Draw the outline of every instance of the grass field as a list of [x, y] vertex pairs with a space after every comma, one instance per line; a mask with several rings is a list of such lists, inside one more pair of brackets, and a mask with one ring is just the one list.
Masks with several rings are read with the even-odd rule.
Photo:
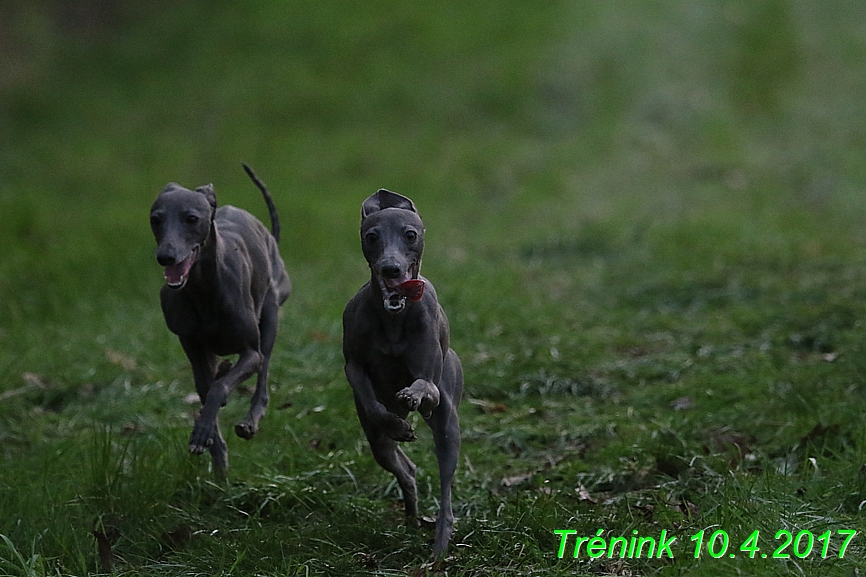
[[[491, 1], [422, 3], [297, 1], [107, 3], [99, 0], [41, 0], [0, 5], [0, 575], [450, 575], [791, 575], [852, 576], [866, 572], [866, 207], [866, 11], [854, 0]], [[397, 484], [374, 463], [360, 429], [342, 369], [340, 312], [368, 276], [357, 233], [360, 201], [381, 186], [412, 196], [427, 224], [424, 274], [436, 284], [466, 376], [460, 464], [455, 481], [455, 531], [449, 558], [429, 566], [432, 530], [405, 525]], [[274, 194], [284, 227], [281, 248], [296, 290], [284, 307], [271, 369], [271, 409], [254, 441], [227, 435], [248, 404], [250, 391], [236, 392], [221, 414], [232, 460], [227, 484], [216, 483], [206, 457], [189, 456], [186, 447], [196, 408], [188, 363], [158, 309], [162, 278], [147, 220], [150, 203], [168, 180], [192, 187], [213, 181], [219, 200], [267, 216], [261, 199], [240, 168], [250, 163]], [[418, 420], [419, 441], [404, 448], [418, 466], [423, 515], [436, 515], [437, 471], [428, 429]], [[661, 537], [677, 538], [661, 558], [603, 552], [585, 540], [575, 560], [576, 537]]]

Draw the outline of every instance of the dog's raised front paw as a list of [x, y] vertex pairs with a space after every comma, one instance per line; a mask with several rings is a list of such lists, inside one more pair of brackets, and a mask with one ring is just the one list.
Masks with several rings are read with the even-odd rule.
[[429, 382], [422, 379], [417, 379], [412, 385], [397, 392], [396, 397], [397, 401], [409, 410], [420, 412], [423, 418], [428, 419], [439, 403], [439, 390]]
[[417, 411], [424, 397], [424, 392], [408, 387], [399, 391], [396, 395], [397, 400], [406, 408], [410, 411]]

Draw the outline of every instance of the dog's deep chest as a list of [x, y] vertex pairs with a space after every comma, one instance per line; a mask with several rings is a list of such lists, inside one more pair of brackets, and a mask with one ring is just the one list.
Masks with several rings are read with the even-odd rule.
[[386, 351], [380, 350], [372, 353], [367, 366], [367, 371], [379, 399], [391, 399], [396, 392], [410, 385], [415, 380], [408, 368], [405, 358], [391, 354], [390, 351]]
[[363, 338], [367, 345], [367, 353], [371, 360], [376, 360], [387, 363], [400, 363], [401, 359], [411, 353], [412, 348], [416, 346], [412, 332], [402, 323], [389, 324], [380, 321], [371, 323], [370, 330]]
[[249, 346], [251, 331], [257, 335], [257, 328], [254, 320], [242, 318], [218, 302], [195, 302], [178, 295], [167, 295], [163, 300], [163, 311], [168, 328], [179, 337], [186, 340], [199, 343], [206, 351], [222, 356], [238, 353]]
[[377, 367], [381, 370], [378, 372], [392, 373], [402, 369], [406, 364], [405, 358], [408, 352], [407, 344], [403, 342], [393, 342], [383, 337], [371, 338], [366, 341], [366, 363], [372, 367]]
[[366, 365], [374, 386], [380, 393], [391, 394], [409, 385], [415, 379], [409, 370], [407, 360], [416, 345], [407, 334], [390, 332], [381, 327], [377, 328], [364, 337], [366, 353]]

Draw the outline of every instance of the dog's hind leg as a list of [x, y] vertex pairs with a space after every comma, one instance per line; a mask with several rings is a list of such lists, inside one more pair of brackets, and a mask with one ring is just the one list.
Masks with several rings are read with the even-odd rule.
[[217, 419], [215, 431], [211, 438], [212, 442], [208, 448], [212, 459], [213, 473], [220, 479], [225, 479], [228, 466], [228, 455], [227, 446], [219, 428], [219, 424]]
[[217, 368], [214, 376], [214, 380], [217, 380], [221, 378], [230, 371], [233, 365], [231, 361], [226, 359], [221, 361]]
[[452, 507], [452, 484], [457, 464], [460, 444], [460, 433], [457, 409], [462, 392], [462, 369], [455, 353], [449, 350], [440, 384], [447, 393], [440, 396], [440, 403], [427, 422], [432, 431], [440, 478], [440, 507], [436, 522], [436, 531], [433, 552], [433, 558], [441, 557], [446, 551], [452, 534], [454, 521]]
[[258, 432], [258, 423], [265, 414], [269, 401], [269, 393], [267, 385], [269, 362], [275, 341], [278, 327], [278, 305], [273, 297], [269, 297], [263, 307], [259, 324], [260, 338], [260, 348], [262, 355], [262, 360], [258, 371], [256, 386], [247, 416], [235, 426], [235, 431], [238, 436], [244, 439], [250, 439]]

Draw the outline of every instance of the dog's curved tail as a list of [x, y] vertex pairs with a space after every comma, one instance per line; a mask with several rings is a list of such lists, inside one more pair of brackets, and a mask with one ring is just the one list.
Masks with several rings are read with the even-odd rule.
[[262, 193], [268, 208], [270, 216], [272, 228], [272, 235], [278, 243], [280, 239], [280, 226], [278, 214], [272, 198], [266, 187], [250, 168], [245, 164], [241, 164], [249, 177]]

